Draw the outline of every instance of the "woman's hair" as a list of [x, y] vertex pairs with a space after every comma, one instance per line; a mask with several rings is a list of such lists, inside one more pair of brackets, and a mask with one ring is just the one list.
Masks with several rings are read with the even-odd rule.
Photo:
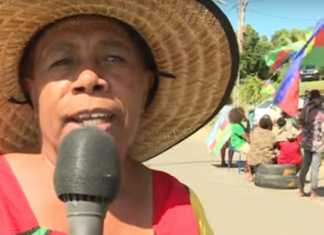
[[229, 119], [230, 123], [240, 123], [244, 120], [245, 116], [244, 109], [240, 107], [236, 107], [238, 108], [234, 108], [230, 111], [229, 115]]
[[300, 116], [300, 121], [302, 126], [304, 126], [310, 124], [314, 122], [314, 119], [318, 111], [322, 109], [323, 107], [323, 99], [321, 96], [310, 101], [307, 105], [303, 110]]
[[259, 126], [263, 129], [273, 130], [272, 129], [273, 127], [273, 123], [270, 116], [268, 115], [264, 115], [260, 120], [259, 122]]
[[280, 128], [281, 128], [286, 125], [286, 121], [285, 118], [281, 117], [277, 120], [277, 123]]
[[309, 93], [309, 101], [312, 101], [313, 100], [321, 97], [320, 91], [318, 90], [311, 90]]
[[285, 112], [282, 112], [281, 115], [282, 118], [291, 118], [291, 116]]

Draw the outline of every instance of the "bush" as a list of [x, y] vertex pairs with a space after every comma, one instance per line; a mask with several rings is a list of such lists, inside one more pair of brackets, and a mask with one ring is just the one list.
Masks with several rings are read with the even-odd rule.
[[266, 99], [270, 97], [271, 97], [271, 95], [265, 94], [261, 94], [261, 91], [264, 86], [266, 81], [260, 79], [256, 76], [250, 76], [246, 78], [245, 78], [241, 85], [240, 86], [240, 105], [244, 107], [250, 104], [256, 105]]

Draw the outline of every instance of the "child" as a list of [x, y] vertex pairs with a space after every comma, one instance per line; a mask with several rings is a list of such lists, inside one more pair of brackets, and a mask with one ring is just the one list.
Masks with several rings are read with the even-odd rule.
[[244, 112], [242, 108], [235, 108], [230, 111], [229, 116], [229, 120], [232, 125], [231, 128], [232, 133], [231, 140], [231, 144], [235, 151], [242, 152], [245, 156], [249, 151], [250, 147], [249, 145], [250, 139], [246, 129], [242, 123], [242, 122], [246, 120], [246, 118]]
[[246, 120], [246, 117], [243, 109], [239, 107], [240, 108], [235, 108], [230, 111], [229, 116], [229, 120], [231, 124], [231, 130], [232, 134], [231, 139], [231, 145], [234, 150], [241, 153], [245, 158], [247, 161], [247, 155], [250, 149], [250, 144], [249, 146], [250, 139], [249, 135], [247, 131], [247, 130], [242, 123], [242, 122]]
[[260, 119], [258, 127], [257, 125], [251, 135], [251, 140], [249, 156], [249, 166], [255, 169], [258, 165], [263, 164], [271, 164], [275, 163], [276, 154], [275, 150], [276, 138], [272, 131], [273, 127], [273, 123], [269, 115], [265, 115]]
[[302, 160], [300, 141], [300, 137], [301, 131], [297, 129], [291, 121], [290, 119], [286, 119], [282, 117], [278, 119], [277, 123], [279, 127], [279, 130], [277, 138], [277, 147], [279, 150], [279, 154], [277, 158], [277, 163], [280, 164], [289, 164], [296, 165], [296, 166], [299, 171]]

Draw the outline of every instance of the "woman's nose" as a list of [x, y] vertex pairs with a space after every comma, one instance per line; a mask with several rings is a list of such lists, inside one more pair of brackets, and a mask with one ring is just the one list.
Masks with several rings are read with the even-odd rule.
[[83, 70], [79, 75], [77, 79], [73, 82], [71, 90], [74, 94], [83, 93], [92, 94], [98, 92], [106, 92], [108, 89], [108, 85], [107, 81], [101, 78], [94, 72], [90, 70]]

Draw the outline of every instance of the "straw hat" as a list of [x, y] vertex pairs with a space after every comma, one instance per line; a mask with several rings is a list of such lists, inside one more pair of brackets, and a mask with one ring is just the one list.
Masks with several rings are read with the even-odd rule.
[[226, 102], [234, 85], [239, 63], [238, 49], [234, 32], [227, 18], [211, 0], [10, 0], [0, 0], [0, 126], [0, 152], [4, 153], [13, 152], [29, 152], [38, 151], [38, 128], [32, 114], [32, 109], [27, 105], [19, 105], [8, 102], [9, 96], [22, 97], [22, 93], [18, 83], [18, 63], [24, 47], [34, 33], [41, 27], [58, 19], [73, 15], [84, 14], [97, 14], [117, 18], [133, 26], [146, 39], [152, 50], [160, 71], [166, 71], [176, 75], [175, 79], [161, 77], [159, 87], [154, 102], [144, 114], [139, 131], [131, 150], [134, 158], [139, 161], [145, 161], [165, 151], [186, 138], [210, 121]]

